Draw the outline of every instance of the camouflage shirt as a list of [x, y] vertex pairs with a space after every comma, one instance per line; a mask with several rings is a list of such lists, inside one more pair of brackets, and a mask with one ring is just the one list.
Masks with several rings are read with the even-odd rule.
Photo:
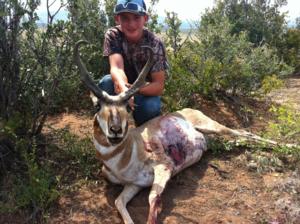
[[[145, 48], [140, 47], [145, 45], [150, 46], [154, 51], [154, 59], [155, 63], [150, 70], [149, 74], [160, 71], [167, 70], [168, 66], [166, 55], [165, 48], [161, 40], [156, 36], [145, 28], [144, 28], [142, 40], [137, 43], [129, 43], [126, 39], [124, 35], [119, 26], [116, 26], [111, 28], [107, 31], [105, 35], [103, 55], [107, 57], [112, 54], [117, 53], [121, 54], [123, 56], [125, 73], [128, 79], [128, 82], [132, 84], [136, 79], [139, 73], [142, 69], [146, 63], [146, 62], [149, 57], [149, 51]], [[151, 82], [151, 80], [148, 74], [147, 80]]]

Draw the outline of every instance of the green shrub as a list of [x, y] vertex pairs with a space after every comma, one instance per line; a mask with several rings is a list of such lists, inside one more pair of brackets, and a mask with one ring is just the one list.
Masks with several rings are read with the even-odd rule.
[[266, 84], [267, 80], [272, 81], [268, 77], [272, 76], [275, 82], [275, 77], [278, 79], [284, 77], [292, 71], [292, 68], [281, 62], [276, 55], [274, 51], [265, 45], [258, 47], [254, 47], [247, 39], [247, 34], [242, 32], [238, 35], [231, 35], [232, 26], [225, 17], [220, 23], [214, 24], [210, 24], [205, 27], [199, 26], [196, 33], [197, 39], [186, 43], [177, 54], [176, 58], [169, 54], [171, 70], [170, 71], [171, 75], [167, 83], [167, 95], [171, 101], [172, 99], [171, 108], [188, 106], [193, 93], [197, 93], [210, 98], [214, 98], [217, 93], [221, 93], [236, 96], [234, 95], [250, 96], [259, 94], [260, 87]]
[[300, 70], [300, 29], [288, 29], [284, 36], [283, 37], [283, 42], [279, 48], [280, 55], [281, 55], [286, 63], [295, 68], [296, 72], [299, 72]]
[[267, 94], [274, 90], [281, 88], [283, 85], [283, 81], [280, 79], [275, 75], [269, 75], [271, 76], [267, 76], [263, 79], [262, 84], [262, 85], [261, 89], [264, 94]]
[[282, 106], [278, 107], [272, 106], [271, 111], [275, 114], [276, 118], [276, 122], [270, 122], [268, 126], [268, 132], [269, 136], [274, 138], [278, 140], [278, 141], [289, 142], [299, 143], [300, 135], [300, 113], [296, 111], [290, 106]]
[[[36, 151], [37, 147], [34, 141], [32, 144], [24, 138], [25, 139], [18, 139], [16, 145], [16, 149], [21, 156], [20, 160], [10, 161], [18, 167], [13, 167], [14, 172], [9, 172], [5, 174], [5, 178], [10, 180], [12, 182], [3, 184], [0, 195], [2, 199], [0, 212], [14, 212], [20, 209], [26, 209], [31, 208], [38, 216], [43, 214], [58, 197], [59, 193], [57, 189], [55, 177], [50, 173], [48, 164], [45, 162], [38, 162], [37, 153]], [[28, 150], [29, 145], [33, 146]]]
[[[292, 143], [300, 145], [300, 113], [296, 111], [288, 105], [278, 107], [272, 106], [271, 111], [276, 115], [276, 121], [269, 122], [265, 135], [268, 138], [273, 139], [280, 143]], [[275, 148], [276, 151], [286, 154], [296, 154], [300, 159], [300, 148], [296, 147], [293, 148], [289, 147], [285, 147], [284, 146]]]
[[69, 160], [71, 160], [69, 165], [75, 167], [71, 169], [78, 169], [78, 175], [81, 175], [83, 179], [92, 178], [94, 173], [99, 169], [100, 165], [99, 161], [95, 158], [95, 150], [91, 139], [87, 137], [82, 139], [78, 139], [78, 137], [71, 133], [67, 130], [62, 130], [55, 133], [59, 139], [59, 147], [66, 155]]

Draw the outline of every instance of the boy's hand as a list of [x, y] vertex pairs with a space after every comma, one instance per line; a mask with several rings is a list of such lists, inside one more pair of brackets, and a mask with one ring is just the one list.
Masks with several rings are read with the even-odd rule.
[[134, 96], [132, 96], [129, 100], [128, 102], [130, 107], [133, 112], [135, 108], [134, 100]]
[[[133, 84], [126, 83], [125, 86], [121, 87], [120, 85], [116, 85], [115, 83], [115, 90], [116, 94], [121, 94], [119, 93], [124, 92], [128, 90], [132, 85]], [[128, 101], [130, 107], [133, 112], [134, 109], [134, 97], [132, 96]]]

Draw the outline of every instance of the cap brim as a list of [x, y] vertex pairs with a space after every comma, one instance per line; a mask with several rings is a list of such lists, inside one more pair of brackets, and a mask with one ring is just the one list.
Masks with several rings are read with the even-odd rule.
[[140, 16], [145, 15], [147, 14], [144, 12], [138, 12], [134, 10], [126, 9], [124, 9], [117, 12], [114, 12], [115, 16], [116, 15], [123, 13], [132, 13], [138, 15], [142, 15]]

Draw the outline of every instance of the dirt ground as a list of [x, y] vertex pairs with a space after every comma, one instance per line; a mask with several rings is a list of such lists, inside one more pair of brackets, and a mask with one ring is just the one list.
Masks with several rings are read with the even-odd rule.
[[[287, 170], [284, 164], [288, 161], [273, 158], [271, 153], [265, 152], [260, 153], [254, 152], [249, 149], [240, 148], [229, 152], [217, 153], [207, 152], [200, 161], [171, 179], [162, 197], [162, 212], [159, 216], [159, 223], [170, 224], [223, 223], [245, 223], [258, 223], [278, 224], [289, 223], [300, 223], [300, 170], [296, 167]], [[71, 223], [86, 224], [90, 223], [111, 224], [123, 223], [114, 205], [114, 200], [121, 191], [121, 187], [110, 183], [103, 179], [99, 170], [99, 181], [83, 185], [64, 194], [60, 197], [56, 206], [51, 211], [48, 223], [53, 224], [67, 224]], [[68, 113], [48, 119], [48, 124], [55, 129], [67, 128], [80, 138], [91, 134], [92, 116], [75, 113]], [[239, 128], [243, 126], [241, 121], [234, 111], [223, 104], [215, 104], [199, 101], [199, 108], [208, 115], [226, 125]], [[143, 189], [128, 205], [129, 212], [136, 224], [145, 224], [148, 212], [148, 199], [149, 189]], [[300, 77], [295, 76], [287, 82], [287, 87], [270, 96], [272, 100], [282, 103], [286, 100], [286, 96], [292, 96], [293, 102], [300, 106]], [[262, 129], [265, 123], [264, 110], [264, 105], [253, 105], [258, 111], [257, 119], [253, 120], [247, 129], [257, 131]]]
[[274, 102], [276, 102], [280, 104], [291, 104], [296, 110], [300, 111], [300, 73], [299, 73], [288, 79], [287, 80], [284, 86], [280, 89], [269, 94], [270, 99]]

